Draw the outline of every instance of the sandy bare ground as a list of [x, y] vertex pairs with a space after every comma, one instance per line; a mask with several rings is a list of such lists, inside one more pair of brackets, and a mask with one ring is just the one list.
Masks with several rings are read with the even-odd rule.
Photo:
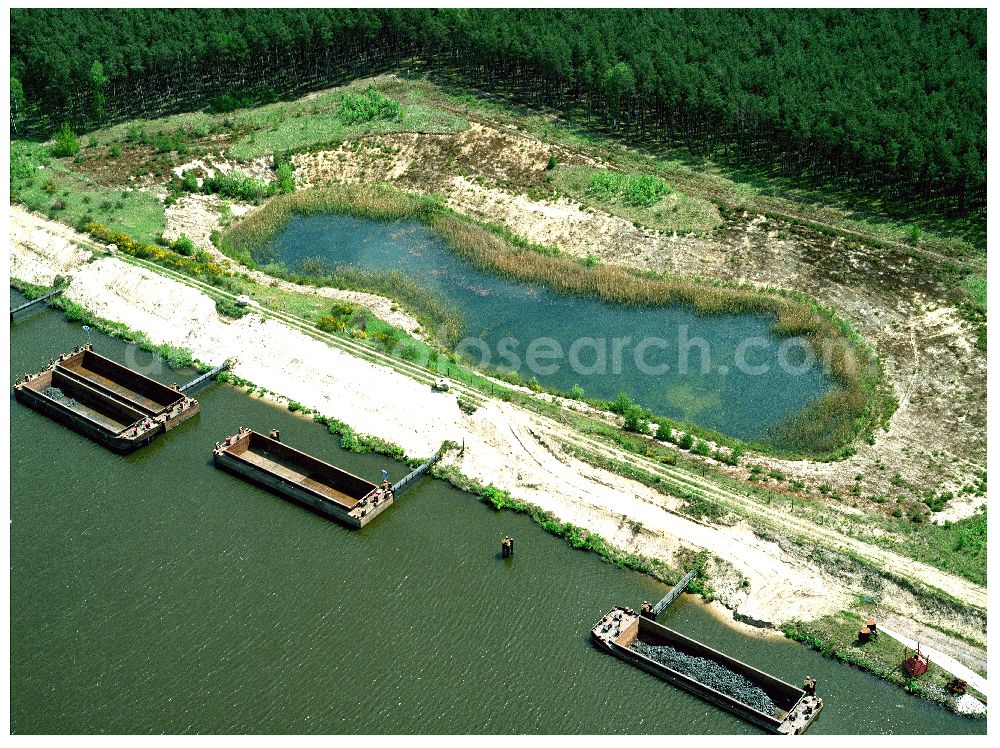
[[[194, 288], [114, 258], [92, 259], [88, 252], [69, 256], [65, 240], [72, 232], [43, 220], [14, 210], [11, 231], [11, 268], [28, 276], [21, 279], [40, 284], [57, 272], [74, 277], [66, 295], [100, 316], [125, 323], [146, 333], [154, 342], [186, 347], [201, 360], [214, 363], [234, 355], [238, 360], [234, 374], [367, 432], [397, 443], [414, 457], [432, 453], [444, 438], [467, 443], [466, 452], [449, 456], [465, 474], [504, 489], [588, 530], [600, 533], [616, 546], [676, 564], [678, 554], [691, 549], [708, 549], [717, 559], [712, 575], [722, 599], [741, 619], [761, 625], [815, 617], [845, 607], [861, 588], [850, 574], [838, 574], [811, 559], [809, 553], [761, 537], [746, 523], [713, 525], [678, 515], [678, 501], [616, 474], [587, 465], [564, 451], [561, 442], [599, 448], [612, 458], [641, 463], [643, 459], [595, 443], [557, 423], [509, 404], [490, 401], [469, 417], [458, 408], [454, 394], [440, 394], [391, 369], [363, 361], [274, 320], [249, 315], [235, 322], [218, 316], [212, 300]], [[749, 499], [688, 475], [706, 493], [737, 505], [828, 549], [845, 548], [873, 559], [903, 577], [921, 580], [975, 606], [985, 606], [985, 589], [964, 580], [793, 517], [776, 517]], [[893, 590], [892, 596], [905, 616], [921, 616], [921, 603], [903, 590]], [[963, 623], [935, 617], [956, 628]]]

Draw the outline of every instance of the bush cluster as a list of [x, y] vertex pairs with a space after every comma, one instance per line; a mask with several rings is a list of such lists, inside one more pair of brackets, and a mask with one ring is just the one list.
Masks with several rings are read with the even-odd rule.
[[361, 94], [351, 93], [345, 94], [338, 110], [338, 116], [344, 124], [352, 125], [377, 120], [394, 120], [400, 115], [400, 106], [398, 102], [382, 95], [373, 86], [369, 86]]
[[606, 199], [617, 200], [634, 207], [649, 207], [673, 191], [670, 185], [661, 178], [647, 174], [626, 174], [602, 170], [593, 174], [589, 191], [596, 196]]
[[95, 222], [82, 223], [81, 229], [96, 240], [109, 245], [114, 244], [119, 251], [138, 258], [151, 260], [159, 264], [176, 269], [193, 276], [211, 279], [231, 275], [231, 273], [216, 262], [205, 252], [196, 251], [193, 257], [186, 257], [174, 252], [152, 245], [147, 245], [137, 241], [127, 234], [112, 230], [102, 224]]

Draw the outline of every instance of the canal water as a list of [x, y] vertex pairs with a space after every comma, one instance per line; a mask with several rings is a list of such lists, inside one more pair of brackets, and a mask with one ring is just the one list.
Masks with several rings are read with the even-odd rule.
[[[612, 400], [623, 390], [656, 413], [746, 439], [758, 438], [831, 388], [831, 382], [803, 339], [781, 339], [772, 334], [773, 318], [759, 314], [699, 315], [688, 306], [636, 307], [558, 293], [545, 286], [510, 280], [477, 268], [451, 251], [445, 242], [417, 221], [378, 222], [335, 213], [313, 216], [294, 216], [286, 228], [258, 256], [259, 260], [278, 259], [291, 269], [301, 269], [304, 260], [318, 258], [330, 263], [366, 269], [401, 271], [461, 313], [468, 339], [462, 348], [472, 360], [518, 371], [524, 377], [567, 392], [578, 383], [588, 396]], [[531, 365], [530, 342], [537, 341]]]
[[[283, 440], [373, 480], [384, 467], [396, 479], [406, 468], [379, 456], [345, 453], [323, 427], [216, 382], [198, 391], [202, 413], [131, 456], [118, 456], [11, 399], [11, 730], [15, 733], [615, 733], [755, 733], [752, 727], [592, 647], [588, 629], [611, 605], [659, 598], [665, 586], [637, 573], [620, 570], [547, 534], [525, 517], [491, 510], [471, 496], [426, 477], [407, 490], [393, 507], [361, 531], [351, 531], [211, 466], [212, 444], [241, 426], [281, 429]], [[828, 705], [811, 731], [818, 733], [982, 733], [986, 722], [965, 719], [786, 640], [749, 640], [712, 617], [700, 601], [685, 596], [665, 620], [680, 630], [792, 682], [813, 674]], [[85, 332], [53, 310], [28, 314], [11, 327], [11, 379], [42, 367], [52, 355], [87, 340]], [[168, 383], [192, 377], [129, 345], [92, 332], [95, 350]], [[517, 554], [510, 562], [499, 559], [499, 538], [506, 532], [517, 538]]]

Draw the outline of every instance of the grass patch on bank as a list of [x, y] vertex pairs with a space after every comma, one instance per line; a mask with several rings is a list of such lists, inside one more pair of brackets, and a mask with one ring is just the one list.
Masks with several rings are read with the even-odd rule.
[[162, 234], [165, 224], [164, 206], [155, 195], [145, 191], [110, 187], [98, 184], [87, 177], [71, 170], [72, 159], [53, 159], [44, 145], [26, 141], [12, 141], [11, 146], [10, 179], [11, 201], [21, 203], [30, 210], [67, 225], [78, 226], [86, 222], [99, 222], [117, 231], [126, 232], [145, 244], [151, 244]]
[[807, 645], [824, 655], [871, 673], [892, 683], [915, 695], [922, 695], [936, 702], [948, 705], [951, 701], [945, 685], [954, 677], [931, 661], [927, 673], [918, 678], [910, 678], [901, 665], [910, 651], [895, 639], [883, 633], [876, 638], [863, 644], [858, 641], [858, 632], [864, 621], [861, 615], [850, 611], [843, 611], [806, 623], [794, 622], [783, 627], [786, 637]]
[[384, 134], [399, 132], [438, 133], [450, 133], [463, 131], [469, 126], [467, 121], [446, 112], [418, 103], [400, 103], [383, 95], [370, 86], [360, 92], [348, 89], [321, 95], [313, 100], [313, 105], [297, 110], [287, 106], [277, 110], [282, 114], [271, 119], [271, 126], [255, 129], [235, 142], [229, 149], [228, 154], [236, 159], [247, 160], [263, 156], [284, 155], [325, 147], [333, 147], [345, 140], [363, 135]]
[[722, 218], [716, 205], [709, 201], [693, 197], [679, 191], [659, 177], [649, 174], [618, 172], [584, 166], [560, 166], [551, 171], [551, 185], [581, 203], [627, 220], [637, 226], [682, 235], [708, 232], [722, 224]]
[[[222, 252], [254, 268], [274, 258], [272, 242], [294, 214], [311, 215], [327, 212], [340, 212], [375, 220], [417, 219], [435, 231], [456, 254], [478, 267], [512, 280], [543, 283], [558, 292], [593, 297], [606, 302], [642, 306], [689, 305], [700, 313], [765, 314], [774, 318], [773, 332], [779, 336], [802, 336], [812, 347], [836, 386], [769, 433], [764, 441], [785, 454], [837, 458], [853, 453], [852, 442], [862, 436], [870, 437], [892, 412], [895, 403], [885, 393], [881, 368], [871, 351], [845, 322], [804, 295], [736, 286], [719, 281], [704, 282], [612, 265], [594, 264], [511, 240], [510, 233], [471, 221], [446, 208], [439, 197], [416, 195], [381, 184], [364, 186], [344, 185], [299, 191], [275, 198], [260, 210], [228, 228], [218, 241]], [[370, 273], [340, 266], [309, 276], [290, 276], [286, 268], [263, 266], [264, 271], [316, 285], [339, 285], [391, 296], [440, 325], [449, 316], [434, 306], [435, 298], [389, 273]], [[458, 340], [449, 327], [448, 343]], [[452, 318], [460, 324], [458, 312]]]
[[985, 508], [975, 515], [956, 522], [915, 524], [907, 521], [897, 522], [892, 535], [894, 550], [947, 572], [963, 577], [983, 586], [987, 585], [987, 514]]

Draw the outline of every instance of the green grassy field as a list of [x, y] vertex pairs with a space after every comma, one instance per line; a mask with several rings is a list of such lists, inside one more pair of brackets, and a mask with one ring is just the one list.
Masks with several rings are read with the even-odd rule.
[[71, 159], [52, 159], [43, 145], [15, 140], [11, 145], [10, 185], [12, 201], [19, 201], [31, 210], [36, 211], [63, 223], [75, 226], [85, 219], [99, 222], [113, 229], [126, 232], [144, 243], [153, 243], [163, 231], [165, 222], [163, 204], [150, 192], [100, 185], [87, 177], [70, 170]]
[[291, 153], [331, 145], [362, 135], [402, 132], [437, 133], [459, 132], [468, 126], [466, 121], [422, 104], [410, 105], [404, 103], [398, 117], [390, 120], [380, 120], [351, 124], [345, 122], [336, 108], [329, 112], [317, 112], [296, 114], [280, 121], [277, 125], [256, 130], [236, 141], [228, 150], [228, 155], [240, 160], [249, 160], [257, 157]]
[[283, 154], [335, 144], [362, 135], [393, 132], [444, 133], [463, 131], [469, 126], [466, 119], [425, 102], [421, 91], [403, 92], [398, 97], [399, 107], [398, 116], [365, 120], [343, 116], [341, 109], [345, 97], [363, 91], [368, 84], [356, 83], [293, 101], [285, 101], [224, 113], [198, 111], [149, 120], [135, 120], [88, 134], [86, 138], [99, 147], [126, 143], [140, 132], [148, 137], [180, 137], [181, 143], [216, 135], [220, 137], [218, 143], [232, 159], [245, 160]]

